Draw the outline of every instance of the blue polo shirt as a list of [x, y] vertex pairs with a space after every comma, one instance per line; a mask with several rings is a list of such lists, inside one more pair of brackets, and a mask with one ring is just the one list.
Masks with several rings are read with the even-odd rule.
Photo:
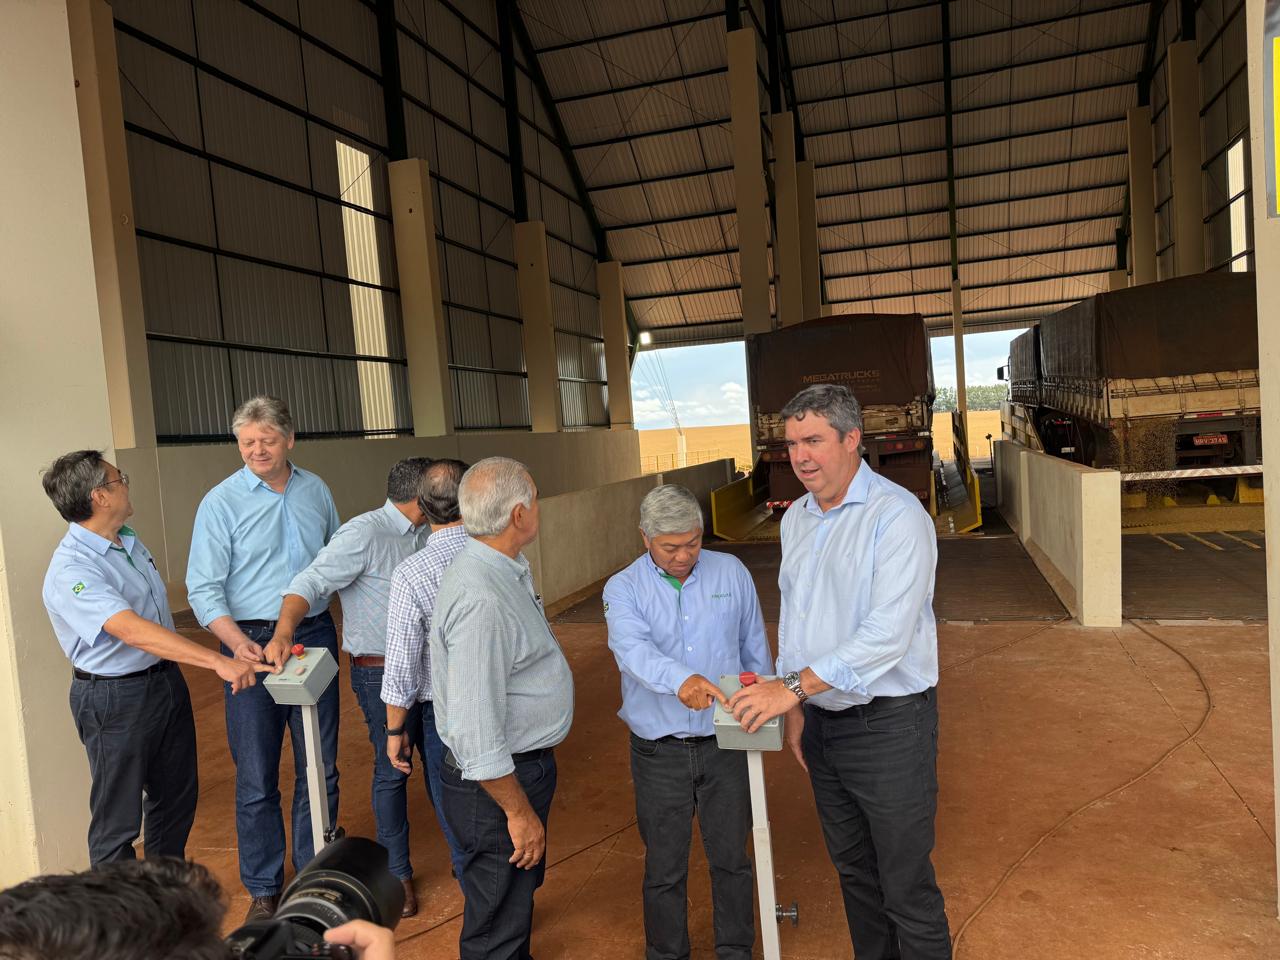
[[98, 675], [119, 676], [148, 668], [158, 662], [158, 657], [129, 645], [103, 629], [107, 619], [128, 609], [141, 617], [172, 630], [174, 626], [168, 604], [165, 586], [151, 555], [130, 527], [124, 525], [119, 532], [120, 546], [74, 522], [52, 555], [41, 594], [58, 641], [75, 668]]

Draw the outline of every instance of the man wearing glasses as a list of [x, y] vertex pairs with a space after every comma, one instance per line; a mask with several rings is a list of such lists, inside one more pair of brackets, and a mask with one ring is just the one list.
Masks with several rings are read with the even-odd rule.
[[58, 458], [42, 477], [44, 490], [70, 527], [52, 556], [42, 589], [52, 627], [74, 670], [69, 700], [78, 733], [87, 753], [91, 772], [89, 850], [92, 865], [135, 858], [134, 847], [145, 817], [145, 855], [182, 858], [195, 814], [198, 792], [195, 731], [190, 698], [178, 662], [214, 670], [235, 693], [256, 684], [255, 666], [220, 655], [175, 633], [164, 583], [148, 550], [125, 522], [133, 513], [126, 476], [94, 450], [79, 450]]

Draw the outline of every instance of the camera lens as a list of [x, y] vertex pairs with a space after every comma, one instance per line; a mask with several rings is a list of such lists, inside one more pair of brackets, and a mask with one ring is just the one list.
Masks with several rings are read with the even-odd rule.
[[284, 892], [276, 917], [320, 932], [359, 918], [392, 929], [399, 921], [404, 898], [403, 885], [389, 872], [387, 851], [376, 842], [363, 838], [345, 837], [329, 845], [306, 866]]

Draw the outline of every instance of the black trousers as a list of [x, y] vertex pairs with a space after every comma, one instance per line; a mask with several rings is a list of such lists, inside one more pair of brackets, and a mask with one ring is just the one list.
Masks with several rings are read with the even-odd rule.
[[949, 960], [951, 949], [947, 919], [930, 857], [933, 848], [937, 790], [936, 770], [938, 715], [934, 689], [915, 698], [886, 706], [873, 703], [834, 713], [806, 706], [802, 743], [828, 852], [839, 876], [849, 928], [857, 960]]
[[91, 865], [135, 858], [133, 846], [145, 821], [145, 856], [184, 858], [186, 842], [194, 820], [198, 796], [195, 729], [188, 689], [178, 666], [173, 664], [144, 676], [125, 679], [72, 680], [70, 704], [77, 730], [88, 757], [91, 774], [89, 848]]
[[[465, 898], [459, 947], [461, 960], [528, 960], [535, 893], [545, 877], [546, 858], [529, 870], [517, 868], [509, 862], [514, 851], [504, 811], [476, 781], [464, 780], [450, 753], [446, 754], [440, 774], [444, 816], [461, 849], [463, 869], [459, 877]], [[535, 759], [515, 760], [515, 774], [530, 803], [545, 828], [557, 781], [555, 756], [549, 751]]]
[[631, 769], [635, 792], [638, 828], [646, 849], [643, 895], [647, 960], [686, 960], [691, 955], [687, 924], [687, 881], [693, 817], [696, 813], [711, 876], [715, 944], [717, 960], [750, 960], [755, 934], [753, 872], [746, 846], [751, 824], [749, 784], [745, 751], [721, 751], [713, 738], [701, 741], [653, 741], [631, 735]]

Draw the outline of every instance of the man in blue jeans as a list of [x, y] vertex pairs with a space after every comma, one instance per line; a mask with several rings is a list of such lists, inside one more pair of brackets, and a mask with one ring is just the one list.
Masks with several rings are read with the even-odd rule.
[[436, 728], [432, 698], [429, 638], [436, 597], [445, 571], [468, 541], [458, 505], [458, 486], [469, 465], [455, 459], [433, 461], [425, 476], [425, 487], [421, 502], [432, 531], [425, 547], [400, 564], [392, 575], [386, 622], [386, 662], [381, 693], [386, 713], [386, 752], [388, 761], [406, 776], [411, 775], [411, 747], [417, 733], [428, 789], [450, 853], [454, 876], [461, 882], [464, 863], [460, 845], [442, 813], [441, 768], [445, 749]]
[[[197, 511], [187, 570], [188, 597], [197, 620], [221, 641], [223, 654], [260, 665], [278, 615], [281, 592], [315, 557], [340, 525], [330, 490], [318, 476], [292, 465], [287, 457], [294, 444], [293, 420], [283, 400], [259, 395], [237, 408], [231, 425], [244, 466], [206, 494]], [[285, 837], [278, 780], [284, 730], [290, 731], [295, 767], [295, 784], [292, 814], [295, 870], [305, 865], [314, 855], [305, 767], [306, 755], [301, 708], [277, 705], [262, 684], [232, 697], [229, 685], [224, 685], [227, 735], [236, 769], [236, 824], [241, 878], [252, 900], [248, 921], [273, 914], [284, 879]], [[337, 751], [339, 716], [338, 687], [332, 683], [317, 705], [331, 822], [336, 822], [338, 803]], [[310, 647], [323, 646], [337, 658], [336, 628], [324, 602], [317, 602], [297, 627], [294, 640]]]
[[426, 474], [433, 461], [418, 456], [397, 462], [388, 475], [385, 504], [345, 522], [310, 564], [286, 587], [272, 638], [264, 652], [263, 659], [279, 668], [288, 658], [297, 627], [313, 606], [338, 593], [343, 609], [342, 645], [350, 660], [350, 682], [367, 724], [374, 755], [372, 802], [379, 842], [388, 850], [390, 871], [400, 879], [406, 892], [402, 916], [415, 916], [418, 906], [412, 882], [406, 796], [407, 776], [390, 764], [386, 752], [385, 708], [380, 697], [383, 681], [389, 591], [393, 572], [405, 558], [420, 550], [429, 532], [422, 504]]

